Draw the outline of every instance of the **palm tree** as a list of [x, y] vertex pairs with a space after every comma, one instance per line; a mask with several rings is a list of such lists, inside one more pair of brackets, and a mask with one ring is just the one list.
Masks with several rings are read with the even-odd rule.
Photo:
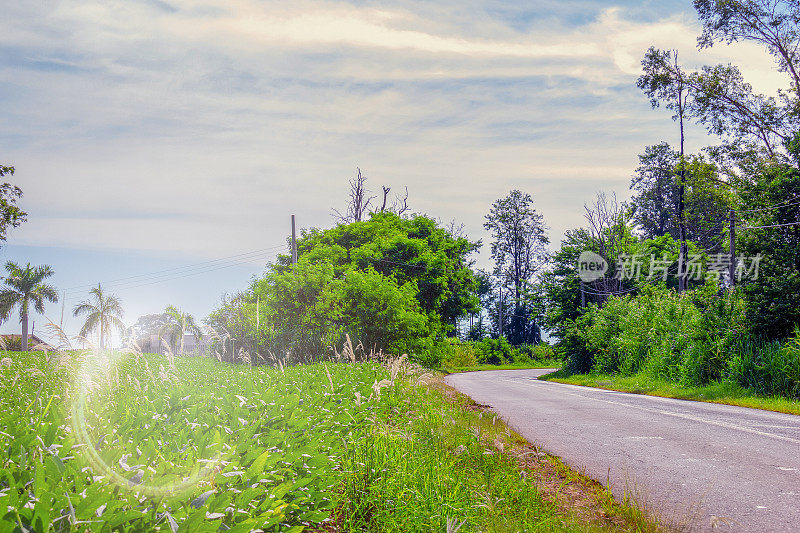
[[20, 318], [22, 325], [22, 351], [28, 351], [28, 321], [31, 302], [34, 309], [40, 314], [44, 313], [44, 299], [54, 303], [58, 301], [58, 295], [56, 289], [52, 286], [42, 281], [55, 273], [49, 265], [34, 267], [28, 263], [24, 268], [9, 260], [5, 265], [8, 275], [5, 279], [5, 288], [0, 291], [0, 320], [4, 321], [8, 319], [16, 306], [19, 306]]
[[179, 354], [183, 356], [184, 346], [184, 337], [187, 332], [192, 333], [197, 340], [201, 339], [203, 334], [201, 329], [197, 324], [193, 316], [178, 309], [171, 305], [165, 309], [164, 314], [169, 322], [161, 328], [160, 335], [168, 334], [173, 341], [178, 334], [180, 337]]
[[76, 305], [73, 310], [73, 316], [88, 315], [79, 335], [85, 338], [95, 330], [99, 330], [99, 347], [104, 348], [106, 338], [114, 326], [120, 330], [124, 330], [124, 325], [121, 319], [123, 312], [121, 302], [115, 295], [105, 295], [99, 283], [96, 288], [91, 289], [92, 301], [87, 300]]

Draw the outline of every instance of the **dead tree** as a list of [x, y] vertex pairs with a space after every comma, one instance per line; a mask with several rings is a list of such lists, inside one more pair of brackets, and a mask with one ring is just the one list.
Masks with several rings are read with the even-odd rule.
[[408, 201], [408, 189], [409, 188], [405, 187], [405, 193], [403, 197], [397, 195], [394, 202], [392, 207], [392, 211], [399, 216], [401, 216], [409, 210]]
[[391, 212], [401, 216], [409, 210], [408, 201], [408, 190], [406, 186], [404, 196], [396, 195], [392, 205], [388, 205], [391, 188], [386, 186], [382, 186], [382, 200], [380, 209], [371, 209], [373, 202], [377, 197], [376, 195], [369, 196], [369, 190], [365, 187], [366, 177], [357, 167], [357, 176], [349, 181], [349, 191], [347, 208], [344, 213], [336, 209], [332, 209], [332, 214], [338, 224], [348, 224], [365, 220], [367, 213]]
[[386, 210], [387, 205], [387, 201], [388, 195], [391, 189], [390, 187], [382, 186], [383, 192], [383, 198], [382, 205], [380, 211], [383, 212]]
[[349, 181], [350, 188], [347, 209], [343, 215], [339, 210], [334, 209], [333, 214], [337, 222], [345, 224], [364, 220], [364, 215], [369, 212], [369, 208], [372, 202], [377, 197], [373, 196], [368, 196], [369, 191], [365, 187], [366, 178], [358, 167], [357, 169], [357, 176]]
[[[599, 192], [591, 205], [584, 205], [585, 212], [584, 217], [587, 221], [592, 238], [596, 244], [598, 253], [608, 262], [609, 274], [613, 274], [612, 269], [616, 266], [615, 260], [623, 250], [623, 242], [625, 235], [625, 205], [618, 202], [615, 193], [610, 197], [603, 192]], [[592, 282], [594, 290], [599, 293], [598, 296], [601, 302], [611, 295], [619, 293], [622, 287], [621, 279], [613, 275], [609, 275]]]

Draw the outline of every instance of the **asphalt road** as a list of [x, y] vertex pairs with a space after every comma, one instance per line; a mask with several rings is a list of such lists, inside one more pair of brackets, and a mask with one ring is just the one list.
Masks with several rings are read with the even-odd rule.
[[561, 458], [572, 467], [603, 483], [610, 481], [614, 495], [620, 500], [626, 492], [653, 509], [666, 521], [689, 526], [694, 531], [710, 531], [715, 523], [715, 531], [800, 532], [800, 416], [725, 405], [653, 397], [540, 381], [535, 378], [551, 370], [499, 370], [448, 375], [446, 382], [479, 403], [489, 406], [514, 429], [532, 443]]

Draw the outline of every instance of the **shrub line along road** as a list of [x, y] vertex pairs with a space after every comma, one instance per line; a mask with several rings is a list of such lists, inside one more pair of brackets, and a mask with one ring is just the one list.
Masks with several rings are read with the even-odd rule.
[[536, 380], [553, 369], [486, 371], [447, 375], [446, 382], [479, 403], [489, 406], [522, 436], [552, 454], [560, 456], [568, 465], [603, 483], [610, 481], [614, 495], [621, 501], [626, 492], [656, 511], [666, 522], [690, 524], [693, 530], [714, 530], [800, 532], [800, 416], [734, 406], [639, 395]]

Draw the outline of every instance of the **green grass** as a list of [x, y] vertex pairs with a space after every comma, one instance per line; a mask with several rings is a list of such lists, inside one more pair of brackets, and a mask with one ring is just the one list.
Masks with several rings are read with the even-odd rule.
[[[498, 421], [468, 410], [465, 401], [455, 402], [413, 376], [374, 364], [312, 364], [283, 369], [230, 365], [203, 358], [175, 358], [130, 354], [113, 359], [71, 353], [48, 359], [41, 353], [13, 353], [0, 366], [0, 531], [53, 531], [247, 531], [444, 531], [462, 523], [461, 532], [578, 530], [651, 529], [652, 524], [633, 507], [616, 505], [609, 496], [603, 497], [604, 518], [577, 516], [562, 497], [543, 498], [535, 484], [525, 477], [511, 447], [523, 441]], [[564, 466], [559, 476], [573, 475]]]
[[486, 364], [482, 364], [466, 366], [445, 367], [443, 370], [447, 373], [468, 372], [490, 370], [508, 370], [531, 369], [554, 368], [559, 368], [563, 365], [563, 361], [556, 359], [547, 359], [543, 360], [518, 363], [511, 363], [498, 365]]
[[783, 413], [800, 415], [800, 401], [779, 397], [769, 397], [761, 396], [732, 382], [727, 381], [701, 386], [685, 386], [671, 382], [656, 379], [644, 373], [626, 376], [603, 374], [587, 374], [567, 375], [559, 371], [541, 377], [540, 379], [570, 384], [595, 387], [626, 392], [672, 398], [718, 403], [774, 411]]
[[519, 452], [532, 450], [531, 446], [490, 413], [477, 412], [472, 401], [463, 396], [449, 397], [438, 387], [412, 387], [407, 384], [387, 392], [389, 415], [371, 427], [348, 449], [344, 465], [346, 476], [334, 521], [343, 531], [402, 532], [452, 531], [454, 526], [462, 524], [460, 532], [579, 531], [646, 531], [659, 529], [655, 522], [634, 506], [617, 504], [605, 488], [580, 476], [553, 457], [555, 484], [590, 483], [590, 498], [601, 511], [601, 517], [575, 514], [556, 487], [556, 500], [544, 498], [533, 481], [523, 472]]
[[217, 531], [222, 527], [234, 531], [298, 531], [329, 516], [342, 474], [337, 468], [347, 446], [381, 407], [383, 400], [373, 397], [372, 383], [388, 376], [386, 370], [376, 365], [321, 364], [281, 369], [225, 365], [205, 358], [177, 358], [173, 369], [166, 358], [158, 356], [129, 356], [115, 362], [72, 354], [48, 362], [38, 353], [14, 353], [0, 368], [0, 526], [0, 530], [67, 531], [75, 528], [96, 531]]

